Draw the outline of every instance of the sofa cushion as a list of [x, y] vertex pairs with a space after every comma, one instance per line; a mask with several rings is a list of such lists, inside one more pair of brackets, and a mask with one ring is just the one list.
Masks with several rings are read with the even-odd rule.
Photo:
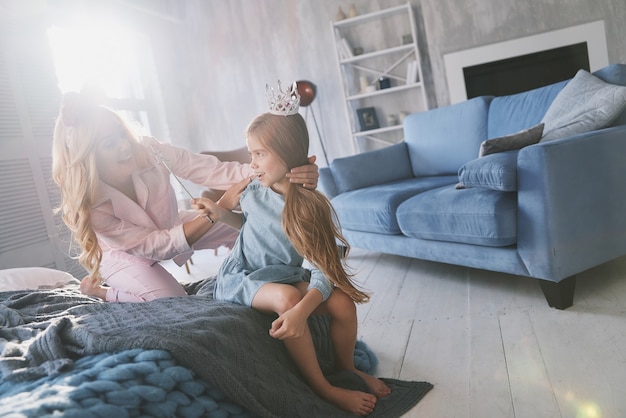
[[423, 112], [415, 113], [406, 117], [404, 121], [404, 133], [414, 177], [446, 175], [456, 174], [458, 170], [466, 161], [475, 158], [481, 142], [488, 138], [487, 133], [487, 115], [489, 103], [492, 98], [483, 96], [471, 99], [464, 102]]
[[584, 70], [579, 70], [576, 75], [563, 89], [557, 96], [543, 118], [545, 124], [542, 142], [556, 139], [607, 127], [619, 116], [626, 107], [626, 87], [608, 83]]
[[415, 178], [354, 190], [341, 194], [330, 200], [341, 222], [341, 227], [344, 229], [385, 234], [396, 234], [400, 233], [396, 217], [396, 210], [403, 201], [419, 193], [446, 185], [450, 185], [456, 182], [457, 176], [439, 176], [441, 177]]
[[493, 138], [508, 135], [539, 124], [555, 98], [568, 82], [563, 81], [557, 83], [513, 95], [495, 97], [492, 101], [489, 108], [488, 125], [488, 138]]
[[459, 169], [458, 177], [459, 181], [456, 187], [457, 189], [474, 187], [475, 188], [483, 188], [500, 191], [517, 191], [517, 160], [518, 150], [510, 151], [492, 154], [469, 161]]
[[480, 144], [479, 157], [486, 156], [490, 154], [513, 150], [518, 150], [526, 146], [538, 143], [542, 136], [544, 124], [542, 123], [510, 135], [489, 139]]
[[424, 239], [455, 242], [488, 246], [508, 246], [516, 243], [517, 235], [517, 193], [500, 192], [483, 188], [473, 188], [457, 190], [452, 185], [425, 192], [406, 200], [398, 207], [397, 216], [398, 224], [402, 232], [407, 236]]
[[386, 183], [413, 177], [407, 150], [405, 142], [401, 142], [381, 149], [341, 158], [334, 159], [330, 165], [338, 192], [342, 193], [378, 184]]

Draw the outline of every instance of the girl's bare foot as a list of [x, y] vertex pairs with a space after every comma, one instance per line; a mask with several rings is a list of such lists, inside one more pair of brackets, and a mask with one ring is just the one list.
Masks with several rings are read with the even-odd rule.
[[366, 416], [372, 413], [376, 404], [377, 398], [373, 395], [365, 392], [355, 391], [333, 386], [330, 386], [320, 394], [324, 398], [338, 407], [346, 411], [362, 416]]
[[391, 393], [391, 389], [381, 380], [375, 377], [355, 369], [354, 372], [362, 378], [366, 383], [374, 395], [378, 398], [383, 398], [387, 396]]

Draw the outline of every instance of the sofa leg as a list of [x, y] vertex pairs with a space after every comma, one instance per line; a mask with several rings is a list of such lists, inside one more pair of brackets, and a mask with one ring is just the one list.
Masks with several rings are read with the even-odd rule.
[[539, 284], [550, 307], [562, 310], [567, 308], [573, 305], [573, 300], [576, 281], [576, 275], [572, 275], [557, 283], [546, 280], [539, 279]]

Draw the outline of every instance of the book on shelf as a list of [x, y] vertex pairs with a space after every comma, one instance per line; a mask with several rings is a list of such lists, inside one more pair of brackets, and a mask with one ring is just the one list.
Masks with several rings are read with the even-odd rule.
[[414, 64], [414, 61], [412, 60], [410, 61], [408, 61], [406, 65], [406, 84], [411, 84], [411, 80], [412, 68]]
[[417, 80], [417, 62], [416, 60], [412, 60], [407, 63], [406, 76], [406, 84], [412, 84], [416, 82]]

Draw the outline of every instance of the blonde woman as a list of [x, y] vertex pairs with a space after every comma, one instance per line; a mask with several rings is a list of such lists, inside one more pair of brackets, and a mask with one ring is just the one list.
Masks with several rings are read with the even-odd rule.
[[[168, 259], [173, 259], [181, 266], [196, 249], [217, 248], [222, 245], [231, 247], [239, 231], [223, 224], [216, 224], [192, 210], [179, 211], [175, 194], [170, 182], [170, 173], [163, 162], [178, 176], [204, 186], [224, 189], [239, 182], [222, 200], [226, 206], [236, 206], [239, 192], [244, 188], [253, 172], [249, 165], [232, 162], [222, 162], [213, 156], [198, 154], [158, 141], [153, 137], [138, 137], [119, 114], [104, 106], [93, 104], [83, 94], [72, 92], [64, 95], [61, 111], [56, 123], [53, 144], [53, 179], [60, 188], [62, 217], [81, 249], [78, 259], [89, 275], [82, 280], [81, 292], [109, 301], [122, 302], [137, 302], [166, 297], [187, 295], [181, 285], [159, 262]], [[314, 188], [317, 183], [317, 166], [305, 162], [305, 166], [294, 170], [292, 180]]]
[[[243, 192], [240, 200], [242, 213], [236, 213], [222, 208], [208, 199], [194, 199], [191, 204], [200, 214], [209, 213], [216, 219], [241, 230], [234, 248], [220, 268], [214, 294], [216, 300], [228, 301], [250, 306], [260, 311], [279, 315], [268, 331], [272, 337], [282, 340], [311, 387], [321, 397], [343, 409], [364, 416], [372, 412], [378, 398], [388, 395], [390, 390], [384, 382], [357, 370], [353, 363], [357, 331], [356, 303], [367, 302], [368, 295], [353, 285], [350, 274], [346, 272], [337, 247], [337, 240], [349, 247], [340, 231], [330, 202], [320, 192], [292, 186], [286, 176], [290, 169], [306, 162], [309, 138], [305, 122], [297, 110], [298, 95], [294, 93], [270, 101], [270, 113], [262, 114], [252, 121], [247, 130], [247, 143], [256, 177]], [[330, 314], [330, 334], [334, 346], [336, 362], [339, 369], [355, 372], [365, 380], [373, 393], [353, 391], [331, 385], [322, 373], [314, 348], [307, 320], [311, 314]], [[302, 267], [305, 258], [315, 267], [309, 270]]]

